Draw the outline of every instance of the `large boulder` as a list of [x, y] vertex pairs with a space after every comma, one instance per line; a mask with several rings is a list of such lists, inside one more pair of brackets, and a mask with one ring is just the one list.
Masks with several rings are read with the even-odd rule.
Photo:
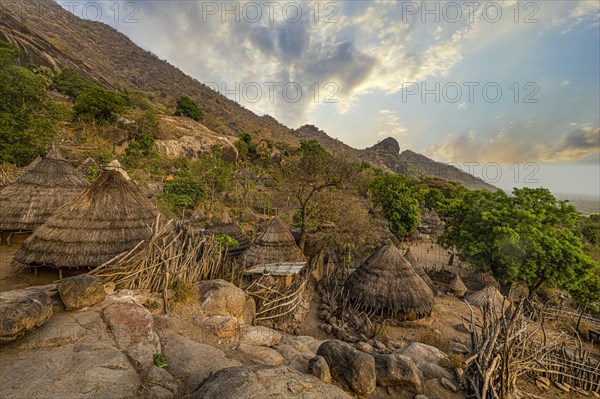
[[200, 282], [199, 290], [201, 303], [200, 307], [207, 315], [228, 315], [234, 317], [239, 320], [243, 321], [246, 304], [247, 300], [246, 295], [242, 290], [233, 284], [222, 280], [208, 280]]
[[245, 344], [271, 347], [277, 345], [281, 341], [282, 337], [282, 333], [278, 331], [262, 326], [246, 326], [241, 329], [239, 337], [239, 341]]
[[103, 285], [99, 278], [85, 274], [68, 278], [61, 281], [58, 285], [59, 294], [62, 301], [68, 311], [76, 310], [91, 306], [101, 302], [106, 298], [106, 293]]
[[133, 303], [117, 302], [110, 305], [104, 309], [104, 316], [113, 335], [118, 347], [125, 352], [138, 368], [145, 368], [150, 367], [155, 363], [153, 359], [154, 355], [161, 352], [161, 347], [158, 335], [154, 332], [153, 318], [149, 311], [143, 307]]
[[331, 383], [332, 380], [330, 372], [329, 367], [325, 359], [321, 356], [316, 356], [310, 359], [308, 363], [308, 373], [313, 375], [323, 381], [329, 383]]
[[40, 290], [15, 290], [2, 293], [0, 293], [0, 343], [13, 341], [44, 324], [53, 315], [52, 306], [52, 299]]
[[212, 375], [192, 397], [194, 399], [211, 399], [215, 398], [224, 399], [320, 399], [324, 398], [333, 399], [350, 399], [350, 396], [339, 388], [321, 381], [314, 376], [305, 374], [286, 366], [273, 366], [258, 365], [223, 369]]
[[0, 397], [17, 399], [26, 398], [116, 398], [140, 398], [141, 382], [138, 373], [125, 354], [117, 347], [99, 312], [89, 310], [80, 312], [59, 312], [37, 330], [17, 341], [0, 347]]
[[208, 345], [202, 344], [191, 340], [171, 331], [159, 332], [161, 340], [162, 348], [165, 357], [169, 372], [184, 382], [184, 391], [190, 393], [196, 390], [212, 374], [221, 369], [229, 367], [240, 366], [239, 362], [227, 358], [223, 351]]
[[368, 395], [374, 391], [376, 387], [376, 371], [374, 357], [356, 349], [347, 343], [337, 340], [330, 340], [324, 342], [318, 349], [317, 354], [325, 358], [330, 370], [333, 379], [345, 388], [354, 392], [358, 395], [363, 396]]
[[213, 335], [216, 337], [231, 340], [237, 336], [238, 332], [238, 320], [232, 316], [226, 315], [211, 315], [201, 319], [200, 318], [199, 323], [200, 328]]
[[396, 350], [395, 353], [399, 353], [406, 357], [407, 357], [414, 361], [417, 365], [421, 363], [431, 363], [438, 364], [442, 360], [447, 358], [447, 355], [440, 350], [432, 346], [427, 345], [419, 342], [412, 342], [408, 347], [401, 349]]
[[247, 357], [251, 359], [254, 363], [277, 366], [283, 364], [285, 360], [276, 350], [269, 348], [261, 346], [249, 345], [241, 343], [236, 346], [236, 347], [239, 352], [243, 354]]
[[275, 349], [284, 357], [286, 365], [292, 367], [301, 372], [306, 373], [308, 370], [308, 363], [310, 359], [316, 356], [316, 353], [319, 347], [324, 341], [321, 341], [309, 336], [298, 336], [284, 335], [279, 344], [273, 347]]
[[374, 356], [375, 360], [377, 384], [384, 387], [391, 386], [401, 388], [417, 394], [422, 393], [422, 382], [419, 371], [413, 361], [409, 358], [399, 354], [381, 355], [377, 354]]

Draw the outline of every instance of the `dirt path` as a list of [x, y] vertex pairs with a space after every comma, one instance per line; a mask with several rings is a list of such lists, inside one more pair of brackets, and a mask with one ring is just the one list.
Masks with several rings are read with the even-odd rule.
[[28, 271], [16, 272], [12, 269], [11, 265], [14, 255], [20, 247], [20, 244], [14, 244], [10, 246], [4, 245], [0, 245], [0, 292], [23, 288], [38, 285], [44, 285], [49, 284], [58, 279], [57, 272], [49, 269], [40, 269], [37, 277]]

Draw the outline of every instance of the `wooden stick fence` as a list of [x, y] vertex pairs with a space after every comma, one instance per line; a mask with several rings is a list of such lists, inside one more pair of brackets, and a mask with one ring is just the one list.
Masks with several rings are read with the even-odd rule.
[[538, 376], [543, 376], [560, 383], [565, 384], [582, 389], [586, 391], [600, 393], [600, 362], [590, 356], [588, 351], [581, 350], [570, 353], [566, 348], [558, 348], [546, 354], [538, 360], [539, 367], [533, 368], [531, 371]]
[[[546, 306], [539, 311], [548, 319], [568, 319], [577, 320], [581, 314], [569, 308], [563, 308], [551, 306]], [[600, 319], [596, 317], [591, 314], [586, 314], [584, 313], [580, 320], [591, 325], [594, 330], [600, 331]]]
[[169, 282], [173, 283], [180, 279], [192, 282], [206, 279], [223, 278], [223, 255], [219, 245], [211, 236], [196, 236], [190, 235], [180, 226], [173, 226], [171, 221], [163, 224], [158, 218], [153, 228], [154, 234], [147, 244], [143, 241], [130, 251], [114, 258], [93, 270], [89, 274], [98, 276], [105, 282], [114, 282], [117, 288], [136, 289], [147, 289], [153, 292], [164, 292], [169, 286]]
[[271, 320], [276, 321], [281, 320], [295, 311], [302, 301], [305, 292], [307, 287], [308, 279], [305, 277], [295, 282], [283, 291], [278, 291], [276, 283], [272, 283], [268, 281], [268, 275], [255, 281], [246, 289], [246, 293], [253, 297], [256, 301], [257, 305], [257, 310], [255, 318], [256, 321], [262, 321]]

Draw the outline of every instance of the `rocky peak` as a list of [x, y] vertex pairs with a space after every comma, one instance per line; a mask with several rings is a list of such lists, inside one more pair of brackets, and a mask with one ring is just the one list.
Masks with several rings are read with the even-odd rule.
[[392, 137], [388, 137], [374, 145], [372, 149], [378, 152], [384, 152], [393, 155], [398, 155], [400, 152], [400, 147], [398, 141]]

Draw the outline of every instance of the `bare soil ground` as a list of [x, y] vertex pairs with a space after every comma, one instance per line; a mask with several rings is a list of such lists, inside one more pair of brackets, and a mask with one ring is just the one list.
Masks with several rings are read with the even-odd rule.
[[49, 284], [58, 279], [58, 273], [54, 270], [46, 268], [39, 268], [37, 278], [32, 272], [26, 271], [17, 272], [11, 266], [14, 255], [20, 247], [22, 243], [14, 243], [10, 246], [4, 245], [0, 245], [0, 292], [29, 287], [29, 286], [44, 285]]

